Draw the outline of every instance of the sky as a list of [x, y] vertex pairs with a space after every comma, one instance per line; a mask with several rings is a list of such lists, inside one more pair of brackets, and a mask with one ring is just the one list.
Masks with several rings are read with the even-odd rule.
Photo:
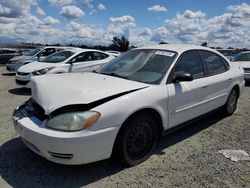
[[141, 46], [156, 44], [162, 41], [170, 43], [177, 43], [194, 44], [199, 45], [205, 41], [210, 46], [250, 48], [250, 0], [211, 0], [207, 1], [201, 0], [100, 0], [0, 0], [0, 43], [18, 43], [22, 42], [29, 43], [56, 44], [54, 43], [67, 44], [106, 45], [110, 44], [114, 36], [123, 36], [127, 37], [132, 45]]

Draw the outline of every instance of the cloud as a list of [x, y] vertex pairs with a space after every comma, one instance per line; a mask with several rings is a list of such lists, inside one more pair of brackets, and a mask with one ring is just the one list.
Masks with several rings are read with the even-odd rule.
[[39, 7], [37, 7], [36, 12], [37, 15], [40, 16], [45, 16], [46, 14], [44, 10]]
[[106, 9], [105, 5], [101, 4], [99, 4], [98, 7], [99, 10], [106, 10]]
[[135, 20], [132, 16], [128, 15], [126, 15], [124, 16], [119, 17], [113, 18], [115, 17], [110, 17], [110, 21], [113, 23], [118, 23], [131, 22], [135, 22]]
[[80, 3], [85, 6], [87, 6], [87, 7], [92, 9], [93, 8], [95, 7], [91, 4], [93, 0], [80, 0]]
[[44, 25], [53, 25], [61, 23], [60, 22], [60, 21], [56, 19], [51, 17], [52, 16], [48, 16], [42, 20], [41, 24]]
[[167, 12], [168, 11], [167, 8], [166, 8], [163, 6], [157, 5], [153, 5], [155, 6], [150, 7], [147, 9], [148, 11], [159, 12]]
[[23, 1], [15, 0], [1, 0], [0, 5], [0, 17], [17, 18], [28, 15], [31, 7], [32, 6], [38, 5], [37, 4], [36, 0], [21, 0]]
[[49, 3], [53, 6], [57, 6], [61, 7], [72, 4], [73, 2], [73, 0], [48, 0]]
[[139, 35], [143, 36], [147, 36], [148, 34], [148, 36], [152, 35], [152, 33], [151, 29], [147, 28], [143, 28], [142, 32], [139, 33]]
[[190, 19], [198, 18], [202, 18], [206, 17], [206, 14], [200, 11], [194, 12], [190, 10], [186, 10], [183, 15], [183, 17]]
[[247, 3], [243, 3], [240, 5], [234, 5], [227, 7], [227, 9], [233, 11], [234, 13], [234, 17], [239, 18], [249, 17], [250, 15], [250, 5], [246, 4]]
[[[109, 17], [110, 24], [106, 26], [102, 25], [91, 25], [80, 23], [80, 19], [77, 21], [71, 21], [86, 14], [80, 9], [72, 4], [83, 5], [89, 14], [97, 9], [98, 5], [94, 8], [90, 8], [94, 1], [83, 1], [79, 0], [75, 1], [49, 0], [51, 2], [60, 2], [55, 9], [61, 9], [60, 14], [69, 19], [64, 27], [65, 22], [60, 23], [59, 18], [50, 15], [40, 18], [38, 11], [40, 7], [37, 3], [42, 1], [28, 0], [0, 0], [0, 40], [7, 41], [26, 42], [45, 43], [58, 43], [67, 44], [71, 43], [80, 44], [109, 44], [114, 36], [126, 36], [134, 46], [143, 45], [148, 45], [157, 43], [161, 41], [165, 41], [171, 43], [183, 43], [200, 44], [206, 41], [210, 46], [233, 47], [250, 47], [250, 5], [246, 3], [228, 6], [225, 10], [225, 13], [212, 17], [207, 17], [205, 12], [199, 11], [186, 10], [178, 13], [171, 18], [166, 19], [161, 23], [159, 23], [159, 27], [154, 29], [146, 27], [137, 26], [135, 18], [129, 15], [125, 15], [120, 17]], [[32, 15], [31, 8], [35, 10], [35, 15]], [[73, 5], [61, 6], [64, 3]], [[57, 24], [61, 24], [59, 28]]]
[[60, 12], [61, 15], [69, 19], [74, 19], [84, 16], [85, 14], [81, 9], [75, 6], [65, 6], [65, 8], [64, 6]]

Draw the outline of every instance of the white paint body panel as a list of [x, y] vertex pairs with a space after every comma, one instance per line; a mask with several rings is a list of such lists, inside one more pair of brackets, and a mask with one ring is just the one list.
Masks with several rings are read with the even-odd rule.
[[[127, 118], [139, 110], [149, 108], [155, 110], [160, 116], [162, 121], [163, 129], [166, 130], [211, 111], [225, 104], [229, 93], [235, 85], [239, 86], [241, 94], [244, 84], [243, 70], [236, 66], [230, 64], [230, 69], [224, 73], [195, 80], [188, 82], [166, 84], [170, 71], [176, 62], [175, 60], [160, 84], [156, 85], [152, 85], [94, 73], [81, 73], [41, 76], [32, 78], [32, 97], [39, 105], [43, 107], [47, 115], [61, 107], [72, 104], [88, 104], [101, 99], [119, 94], [124, 92], [128, 93], [96, 106], [90, 110], [102, 113], [97, 122], [88, 129], [75, 132], [65, 132], [48, 129], [45, 125], [46, 121], [40, 122], [27, 117], [21, 120], [13, 119], [17, 126], [22, 127], [20, 131], [21, 137], [34, 145], [41, 150], [40, 155], [54, 162], [66, 164], [82, 164], [104, 159], [109, 158], [111, 155], [116, 136], [120, 128]], [[178, 52], [179, 55], [190, 49], [204, 49], [219, 53], [206, 48], [199, 47], [176, 45], [159, 45], [147, 48], [152, 49], [166, 49]], [[51, 157], [48, 153], [48, 151], [59, 153], [72, 153], [75, 157], [69, 160], [59, 159]], [[62, 148], [62, 143], [66, 146]]]
[[[115, 57], [107, 53], [100, 51], [96, 50], [80, 49], [72, 49], [72, 50], [75, 54], [71, 56], [67, 59], [64, 61], [57, 63], [34, 62], [21, 66], [18, 70], [18, 72], [24, 73], [28, 73], [28, 75], [22, 76], [17, 73], [16, 76], [16, 80], [25, 81], [30, 81], [31, 77], [35, 77], [36, 76], [31, 73], [42, 69], [50, 68], [54, 67], [46, 73], [46, 75], [51, 74], [63, 73], [82, 72], [90, 72], [96, 69], [100, 66], [110, 61]], [[87, 61], [81, 62], [77, 62], [70, 64], [67, 62], [79, 54], [85, 52], [89, 52], [87, 51], [96, 52], [100, 52], [105, 54], [109, 56], [108, 57], [104, 59], [100, 60]], [[24, 87], [30, 88], [30, 83], [26, 84], [28, 85], [24, 85]]]

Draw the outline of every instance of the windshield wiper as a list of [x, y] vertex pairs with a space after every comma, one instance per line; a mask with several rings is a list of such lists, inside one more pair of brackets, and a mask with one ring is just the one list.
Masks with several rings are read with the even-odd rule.
[[110, 73], [99, 73], [102, 74], [112, 76], [125, 79], [128, 79], [128, 77], [117, 74], [117, 73], [112, 72]]

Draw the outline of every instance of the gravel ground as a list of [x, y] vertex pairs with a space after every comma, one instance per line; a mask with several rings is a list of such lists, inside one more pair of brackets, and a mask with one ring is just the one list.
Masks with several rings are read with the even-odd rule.
[[27, 149], [24, 145], [12, 126], [11, 116], [13, 109], [30, 96], [30, 91], [22, 89], [15, 89], [14, 74], [8, 74], [4, 67], [0, 67], [0, 176], [0, 187], [80, 187], [84, 186], [89, 187], [233, 187], [250, 187], [250, 161], [240, 161], [236, 163], [226, 158], [217, 151], [227, 149], [243, 149], [250, 154], [250, 87], [246, 86], [245, 90], [239, 101], [238, 110], [230, 117], [224, 117], [218, 113], [213, 114], [201, 120], [173, 133], [166, 135], [159, 143], [153, 156], [143, 163], [134, 167], [125, 169], [110, 160], [102, 161], [86, 165], [76, 166], [67, 166], [55, 164], [40, 157]]

